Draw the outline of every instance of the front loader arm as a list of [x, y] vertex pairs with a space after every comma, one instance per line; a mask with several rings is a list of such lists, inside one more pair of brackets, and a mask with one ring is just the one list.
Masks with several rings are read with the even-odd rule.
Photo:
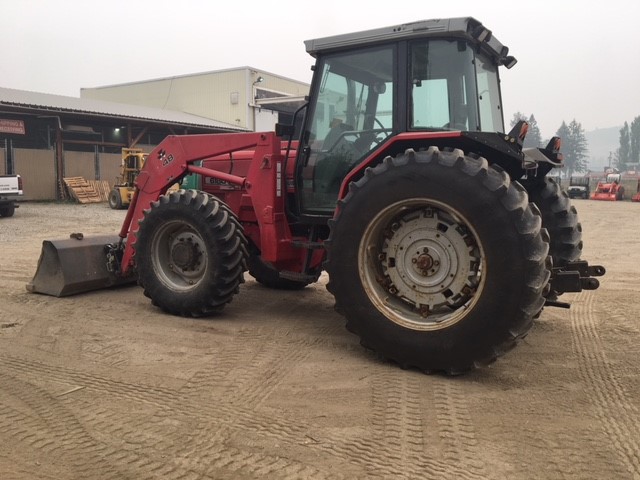
[[170, 136], [161, 142], [149, 155], [136, 180], [134, 195], [119, 234], [124, 249], [120, 266], [120, 275], [127, 275], [134, 265], [135, 246], [139, 224], [146, 210], [175, 183], [191, 172], [218, 179], [242, 187], [246, 186], [246, 178], [210, 169], [199, 167], [193, 164], [204, 159], [241, 150], [255, 150], [255, 158], [280, 152], [280, 142], [274, 133], [239, 133], [235, 134], [214, 134]]

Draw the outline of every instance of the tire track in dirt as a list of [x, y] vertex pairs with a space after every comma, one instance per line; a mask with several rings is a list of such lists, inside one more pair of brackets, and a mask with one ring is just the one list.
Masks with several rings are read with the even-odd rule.
[[446, 379], [435, 377], [433, 384], [433, 395], [439, 429], [439, 435], [444, 447], [441, 453], [449, 476], [461, 479], [485, 479], [491, 477], [485, 468], [481, 460], [483, 457], [476, 437], [474, 423], [471, 417], [465, 395], [465, 391], [461, 383], [451, 377]]
[[[131, 479], [148, 479], [219, 478], [219, 474], [208, 476], [207, 471], [211, 469], [210, 462], [185, 462], [184, 458], [176, 457], [172, 442], [166, 449], [160, 452], [148, 445], [126, 442], [122, 449], [98, 442], [88, 435], [86, 428], [78, 422], [78, 417], [92, 427], [92, 431], [99, 431], [103, 434], [106, 429], [99, 429], [93, 422], [97, 416], [91, 404], [86, 404], [77, 417], [73, 415], [53, 397], [31, 384], [25, 384], [25, 388], [17, 387], [21, 382], [15, 379], [0, 377], [12, 393], [18, 391], [18, 399], [40, 414], [35, 418], [18, 411], [4, 408], [0, 420], [1, 431], [18, 444], [30, 449], [37, 454], [45, 465], [51, 458], [55, 462], [61, 462], [68, 474], [68, 478]], [[110, 421], [102, 421], [102, 426], [113, 426], [118, 433], [123, 432], [120, 414], [114, 413]], [[233, 464], [241, 454], [235, 454], [218, 463]], [[157, 431], [157, 438], [162, 438], [166, 431]], [[298, 471], [303, 472], [306, 466], [301, 466]]]
[[[243, 427], [254, 434], [258, 431], [279, 441], [300, 442], [306, 430], [292, 428], [277, 418], [269, 417], [257, 419], [260, 414], [254, 411], [255, 406], [277, 386], [288, 370], [309, 354], [299, 345], [272, 345], [266, 349], [260, 349], [251, 369], [247, 370], [246, 363], [252, 353], [238, 348], [236, 344], [230, 344], [221, 355], [222, 361], [209, 370], [197, 372], [180, 392], [143, 388], [137, 385], [115, 382], [66, 369], [38, 364], [33, 366], [18, 359], [5, 359], [5, 363], [28, 375], [37, 370], [36, 376], [46, 373], [47, 377], [65, 383], [81, 383], [87, 388], [110, 394], [122, 399], [149, 403], [159, 408], [153, 415], [128, 422], [125, 429], [120, 416], [103, 409], [97, 411], [89, 403], [81, 411], [86, 413], [83, 420], [99, 431], [107, 432], [113, 437], [126, 439], [127, 443], [137, 447], [166, 452], [170, 456], [193, 457], [193, 452], [207, 452], [194, 443], [203, 438], [209, 438], [222, 424], [225, 429], [235, 429]], [[239, 471], [286, 474], [285, 478], [335, 478], [334, 472], [330, 475], [298, 462], [276, 456], [250, 454], [225, 447], [223, 451], [207, 453], [207, 464], [220, 464], [220, 468], [235, 472]], [[167, 435], [171, 419], [175, 419], [175, 411], [184, 411], [196, 422], [187, 430], [192, 432], [188, 439], [177, 446]], [[207, 386], [219, 388], [229, 382], [226, 386], [230, 394], [223, 405], [203, 406], [203, 392], [208, 390]], [[237, 385], [235, 375], [239, 364], [243, 366], [242, 371], [252, 372], [241, 385]], [[260, 382], [260, 373], [270, 362], [274, 374]], [[251, 391], [251, 382], [257, 382], [252, 395], [246, 396], [242, 391]], [[243, 404], [242, 418], [238, 419], [237, 410]], [[164, 471], [163, 476], [167, 479], [170, 472]], [[128, 459], [128, 464], [136, 460]], [[208, 444], [207, 449], [214, 447]]]
[[276, 454], [260, 453], [237, 448], [224, 442], [232, 432], [228, 427], [212, 433], [215, 424], [199, 424], [200, 428], [194, 431], [194, 437], [198, 440], [187, 449], [174, 450], [171, 454], [178, 458], [177, 463], [193, 464], [193, 452], [198, 452], [197, 465], [214, 478], [218, 478], [223, 475], [233, 478], [262, 478], [301, 479], [337, 479], [350, 478], [334, 472], [326, 472], [292, 458], [287, 458]]
[[[214, 429], [222, 427], [243, 431], [251, 435], [268, 438], [278, 442], [285, 442], [291, 445], [299, 445], [303, 443], [309, 428], [291, 422], [286, 419], [257, 413], [253, 408], [225, 402], [211, 405], [200, 400], [195, 402], [175, 392], [147, 386], [114, 381], [97, 376], [60, 367], [25, 361], [17, 358], [0, 355], [0, 365], [35, 381], [42, 378], [68, 386], [82, 386], [88, 390], [135, 402], [140, 402], [157, 407], [155, 416], [145, 418], [123, 425], [117, 413], [110, 416], [104, 411], [97, 411], [90, 404], [79, 413], [85, 423], [92, 424], [120, 438], [127, 437], [127, 442], [142, 448], [148, 444], [150, 438], [159, 443], [167, 431], [161, 420], [175, 416], [175, 411], [188, 412], [192, 418], [198, 420], [197, 425], [210, 425], [215, 420]], [[378, 454], [375, 449], [363, 452], [360, 448], [349, 445], [342, 446], [326, 443], [315, 447], [363, 468], [371, 464], [370, 458], [375, 458]], [[115, 451], [110, 455], [116, 455], [115, 462], [126, 460], [127, 465], [139, 472], [141, 468], [162, 469], [162, 464], [152, 464], [141, 463], [140, 458], [121, 451]], [[251, 468], [240, 463], [237, 456], [232, 463], [237, 468]], [[176, 445], [170, 442], [163, 448], [172, 453]], [[206, 427], [198, 427], [198, 434], [211, 433]], [[393, 473], [381, 463], [380, 470], [387, 473]], [[168, 476], [172, 472], [164, 471], [165, 478], [179, 478]], [[192, 442], [186, 441], [184, 446], [188, 447]]]
[[578, 296], [571, 309], [571, 317], [573, 348], [579, 358], [579, 371], [584, 382], [591, 387], [589, 396], [598, 419], [619, 459], [633, 478], [640, 478], [640, 414], [624, 389], [622, 383], [616, 375], [616, 371], [607, 357], [606, 352], [598, 331], [598, 319], [594, 310], [594, 296], [591, 291], [583, 291]]
[[[245, 397], [242, 389], [232, 383], [229, 397], [223, 404], [211, 405], [198, 405], [196, 415], [200, 417], [194, 439], [205, 438], [211, 427], [218, 428], [224, 427], [230, 431], [242, 431], [256, 438], [269, 438], [273, 441], [293, 445], [302, 445], [308, 437], [308, 432], [314, 429], [314, 425], [298, 425], [285, 418], [263, 413], [254, 409], [279, 385], [281, 379], [304, 358], [308, 355], [308, 343], [298, 341], [291, 343], [275, 344], [269, 343], [269, 348], [256, 353], [247, 374], [239, 384], [244, 385], [256, 379], [256, 375], [264, 374], [265, 368], [260, 369], [259, 364], [271, 363], [274, 369], [280, 365], [280, 370], [273, 376], [264, 380], [259, 380], [253, 394]], [[314, 448], [348, 463], [379, 474], [388, 478], [397, 471], [397, 465], [390, 466], [388, 460], [380, 455], [380, 441], [371, 442], [360, 440], [355, 441], [342, 439], [339, 434], [319, 439]], [[194, 399], [188, 395], [180, 399], [181, 406], [191, 411], [189, 407]], [[339, 478], [334, 471], [329, 475], [312, 468], [318, 478]], [[247, 351], [238, 356], [242, 365], [251, 356]], [[236, 457], [236, 469], [251, 469], [255, 466], [238, 464]], [[300, 478], [294, 464], [288, 469], [293, 469], [292, 478]], [[252, 457], [245, 457], [251, 461], [264, 460], [272, 457]], [[235, 372], [230, 368], [229, 373], [235, 381], [241, 372]], [[199, 372], [194, 378], [200, 380], [207, 375]], [[197, 392], [196, 384], [192, 384], [191, 390]], [[254, 338], [255, 331], [246, 333]], [[274, 341], [282, 336], [275, 333]], [[206, 382], [211, 382], [212, 377], [208, 377]], [[279, 459], [278, 465], [284, 460]], [[211, 426], [207, 422], [214, 422]], [[193, 449], [191, 443], [188, 448]]]
[[[237, 366], [239, 360], [247, 358], [247, 352], [226, 355], [222, 367], [212, 372], [198, 372], [194, 377], [189, 388], [184, 388], [179, 392], [114, 381], [61, 367], [56, 367], [0, 356], [0, 363], [28, 377], [44, 377], [68, 385], [81, 385], [90, 390], [108, 394], [121, 399], [153, 405], [157, 410], [154, 415], [126, 425], [126, 431], [115, 416], [110, 420], [106, 411], [97, 411], [88, 406], [84, 422], [93, 424], [141, 448], [175, 453], [175, 444], [171, 442], [164, 446], [162, 440], [154, 442], [149, 439], [161, 439], [168, 433], [164, 421], [174, 416], [173, 409], [189, 415], [194, 422], [190, 429], [193, 433], [182, 446], [183, 457], [200, 450], [195, 443], [222, 428], [293, 445], [302, 445], [312, 425], [299, 426], [287, 419], [255, 411], [255, 405], [276, 388], [286, 371], [282, 372], [277, 379], [269, 378], [256, 387], [246, 403], [241, 403], [242, 397], [232, 395], [222, 403], [213, 405], [203, 402], [202, 389], [197, 386], [201, 381], [214, 386]], [[404, 375], [389, 372], [376, 380], [388, 397], [375, 403], [388, 405], [379, 413], [385, 420], [386, 433], [396, 439], [390, 451], [384, 436], [376, 435], [374, 440], [345, 438], [337, 432], [322, 438], [313, 448], [338, 458], [375, 476], [424, 478], [426, 472], [432, 472], [432, 478], [437, 478], [448, 472], [456, 471], [459, 478], [478, 478], [463, 469], [434, 458], [432, 454], [423, 455], [419, 387], [414, 383], [407, 383], [409, 372]], [[259, 352], [257, 357], [272, 363], [274, 370], [283, 361], [293, 367], [298, 359], [303, 359], [307, 353], [300, 350], [305, 344], [294, 343], [275, 346], [271, 353]], [[272, 464], [283, 470], [282, 459], [272, 455], [246, 455], [238, 453], [228, 462], [235, 470], [267, 469]], [[127, 458], [127, 463], [142, 469], [151, 465], [138, 465], [136, 458]], [[300, 472], [303, 465], [291, 465], [293, 478]], [[255, 375], [248, 375], [243, 383], [255, 379]], [[162, 464], [153, 464], [154, 470], [164, 468]], [[249, 462], [262, 462], [258, 465], [243, 463], [244, 459]], [[322, 478], [325, 474], [319, 471], [313, 475]], [[231, 345], [226, 351], [232, 352], [237, 345]], [[451, 417], [451, 408], [448, 412], [443, 418]], [[218, 452], [222, 460], [225, 452]], [[448, 405], [444, 399], [441, 404]], [[110, 428], [111, 423], [118, 426]]]
[[126, 348], [119, 342], [112, 340], [100, 338], [94, 335], [84, 335], [81, 342], [81, 353], [83, 358], [95, 360], [99, 363], [110, 366], [120, 366], [128, 364], [130, 360], [130, 356]]
[[[233, 383], [227, 391], [230, 401], [236, 405], [240, 404], [250, 408], [255, 408], [265, 401], [288, 374], [310, 355], [309, 346], [304, 342], [289, 342], [285, 334], [278, 328], [265, 335], [260, 335], [257, 349], [245, 355], [242, 361], [237, 364], [233, 374]], [[255, 335], [247, 332], [239, 338], [239, 343], [248, 344], [244, 339], [248, 334], [253, 340], [251, 344], [256, 344]]]
[[146, 385], [121, 382], [113, 380], [100, 376], [58, 366], [49, 365], [33, 361], [29, 361], [18, 358], [0, 354], [0, 366], [20, 373], [29, 378], [40, 379], [45, 378], [49, 381], [54, 381], [66, 386], [79, 386], [100, 392], [105, 392], [125, 399], [147, 403], [155, 406], [160, 407], [172, 402], [175, 397], [175, 392]]
[[442, 478], [446, 471], [442, 462], [432, 459], [431, 455], [426, 455], [422, 430], [423, 428], [419, 384], [410, 371], [400, 376], [395, 372], [388, 372], [376, 376], [372, 383], [372, 417], [374, 424], [374, 437], [378, 441], [373, 446], [373, 450], [379, 451], [380, 457], [390, 464], [396, 478], [414, 478], [435, 479]]
[[[34, 476], [33, 468], [27, 468], [15, 464], [15, 459], [9, 457], [5, 465], [0, 461], [0, 471], [4, 476], [4, 478], [12, 480], [33, 480], [35, 477], [38, 480], [60, 480], [60, 474], [43, 471], [39, 467], [37, 477]], [[3, 458], [0, 455], [0, 460]]]
[[[67, 386], [81, 386], [86, 389], [109, 394], [121, 399], [145, 403], [156, 407], [161, 410], [171, 407], [175, 408], [179, 411], [185, 411], [185, 407], [194, 407], [188, 410], [206, 412], [208, 419], [210, 415], [232, 425], [237, 420], [240, 424], [253, 425], [255, 413], [251, 407], [245, 408], [227, 400], [223, 403], [212, 405], [201, 401], [189, 402], [189, 398], [183, 396], [175, 391], [157, 388], [147, 385], [126, 383], [108, 379], [95, 375], [68, 369], [64, 367], [56, 367], [36, 362], [31, 362], [0, 354], [0, 365], [34, 379], [45, 378], [50, 381], [54, 381]], [[302, 431], [298, 426], [286, 421], [278, 422], [271, 418], [267, 418], [254, 425], [263, 433], [274, 436], [280, 436], [284, 439]], [[233, 418], [236, 410], [238, 414], [236, 419]]]
[[[217, 368], [212, 371], [198, 371], [181, 391], [179, 402], [184, 405], [196, 407], [202, 400], [203, 385], [224, 390], [225, 401], [237, 409], [241, 405], [245, 412], [249, 411], [254, 422], [261, 414], [255, 410], [276, 388], [291, 370], [309, 355], [308, 347], [294, 343], [278, 341], [282, 336], [280, 331], [269, 330], [269, 335], [261, 336], [258, 350], [239, 347], [251, 344], [244, 340], [248, 337], [255, 339], [257, 334], [255, 330], [245, 330], [239, 334], [237, 342], [225, 349], [222, 368]], [[224, 439], [220, 434], [218, 444], [210, 441], [212, 430], [220, 432], [218, 415], [205, 409], [204, 414], [192, 430], [194, 434], [189, 442], [183, 445], [177, 453], [183, 452], [186, 456], [189, 451], [207, 452], [206, 463], [220, 469], [232, 471], [236, 474], [250, 473], [258, 478], [265, 475], [273, 475], [277, 473], [284, 478], [333, 478], [319, 470], [290, 459], [286, 459], [279, 456], [250, 453], [228, 446], [220, 451], [220, 445]], [[279, 419], [271, 417], [266, 420], [273, 426], [277, 426]], [[225, 432], [233, 432], [232, 425], [224, 426]], [[226, 411], [230, 405], [223, 405], [221, 410]], [[230, 409], [228, 418], [233, 419], [233, 415]]]
[[[232, 342], [225, 345], [216, 355], [215, 363], [212, 363], [209, 368], [196, 371], [181, 389], [179, 393], [182, 397], [194, 400], [203, 394], [200, 392], [209, 392], [227, 388], [227, 383], [231, 381], [228, 377], [233, 369], [242, 364], [247, 357], [248, 349], [241, 343]], [[237, 335], [241, 335], [240, 331]]]
[[[18, 445], [30, 450], [47, 461], [61, 464], [79, 478], [90, 478], [98, 471], [103, 479], [117, 479], [128, 478], [122, 470], [118, 468], [114, 462], [109, 461], [109, 453], [104, 446], [94, 440], [74, 414], [50, 394], [37, 386], [0, 372], [0, 379], [3, 387], [0, 395], [0, 402], [3, 406], [0, 416], [0, 427], [2, 434]], [[20, 403], [22, 407], [20, 411], [10, 406], [6, 395]]]
[[[79, 414], [85, 423], [105, 435], [114, 438], [116, 442], [125, 442], [130, 450], [117, 452], [121, 463], [125, 463], [138, 471], [144, 469], [162, 479], [180, 479], [191, 473], [197, 473], [197, 478], [204, 476], [208, 478], [258, 478], [269, 477], [290, 479], [341, 479], [341, 475], [326, 472], [292, 458], [286, 458], [276, 454], [260, 453], [240, 449], [228, 444], [229, 437], [238, 430], [237, 419], [228, 415], [228, 407], [223, 407], [219, 417], [212, 413], [219, 409], [214, 405], [209, 408], [182, 402], [176, 398], [176, 405], [170, 405], [149, 415], [137, 415], [124, 425], [121, 412], [103, 409], [96, 412], [89, 402], [84, 402]], [[141, 459], [147, 459], [146, 463], [141, 463]], [[183, 435], [185, 431], [189, 432], [188, 436]], [[177, 413], [179, 407], [183, 412]]]
[[432, 405], [435, 409], [443, 448], [440, 452], [424, 438], [423, 407], [425, 377], [418, 373], [388, 371], [376, 376], [372, 383], [372, 411], [373, 431], [372, 438], [355, 441], [342, 440], [335, 449], [339, 454], [351, 456], [351, 461], [365, 467], [368, 476], [386, 478], [440, 479], [445, 478], [468, 479], [483, 479], [490, 478], [481, 462], [477, 460], [481, 455], [462, 387], [454, 384], [452, 379], [431, 378], [433, 395]]
[[[225, 391], [225, 397], [229, 403], [255, 408], [267, 398], [296, 366], [310, 355], [307, 342], [298, 342], [282, 341], [281, 331], [269, 330], [268, 334], [262, 335], [253, 330], [243, 330], [238, 333], [233, 344], [228, 344], [218, 355], [222, 360], [210, 369], [197, 371], [181, 389], [182, 400], [197, 400], [201, 393], [214, 389]], [[257, 345], [257, 349], [253, 347], [246, 348], [247, 345]]]
[[[136, 384], [115, 381], [86, 373], [0, 355], [0, 365], [31, 379], [45, 378], [67, 386], [79, 386], [120, 399], [152, 405], [158, 409], [153, 416], [123, 426], [116, 416], [110, 418], [106, 411], [97, 411], [88, 404], [82, 420], [118, 437], [126, 437], [128, 442], [142, 447], [171, 452], [176, 447], [173, 443], [163, 446], [153, 444], [149, 439], [162, 439], [167, 430], [162, 421], [173, 416], [173, 409], [187, 413], [197, 421], [191, 439], [198, 439], [220, 428], [243, 431], [248, 434], [294, 445], [303, 444], [312, 425], [299, 426], [285, 418], [256, 412], [255, 405], [277, 386], [286, 369], [276, 378], [267, 379], [255, 389], [248, 402], [239, 404], [243, 395], [231, 396], [222, 403], [210, 405], [204, 401], [198, 383], [206, 379], [205, 383], [215, 386], [217, 379], [222, 379], [236, 367], [241, 359], [247, 359], [248, 352], [235, 352], [230, 345], [223, 367], [213, 372], [198, 372], [191, 381], [192, 386], [179, 392]], [[395, 372], [380, 376], [379, 385], [390, 383], [389, 408], [386, 412], [390, 432], [397, 438], [399, 443], [386, 459], [381, 453], [388, 444], [382, 437], [375, 440], [342, 438], [340, 434], [332, 434], [313, 447], [373, 474], [385, 477], [397, 477], [398, 472], [406, 472], [417, 479], [426, 471], [435, 472], [433, 478], [451, 470], [449, 465], [422, 454], [420, 447], [422, 443], [420, 430], [419, 391], [416, 386], [410, 387], [403, 384], [406, 375], [399, 375]], [[297, 343], [278, 345], [273, 353], [259, 353], [271, 362], [275, 370], [281, 358], [293, 368], [297, 359], [305, 358], [306, 352], [298, 353], [305, 345]], [[242, 465], [241, 458], [268, 463], [274, 461], [272, 456], [247, 456], [237, 455], [231, 463], [235, 469], [266, 468], [266, 465]], [[149, 466], [139, 464], [138, 457], [127, 458], [127, 464], [140, 468]], [[192, 440], [187, 440], [182, 448], [185, 452], [194, 450]], [[411, 444], [411, 454], [402, 453]], [[462, 472], [460, 478], [472, 478]], [[153, 467], [162, 469], [162, 463]], [[292, 467], [297, 473], [301, 467]], [[407, 462], [408, 455], [414, 461]], [[255, 374], [246, 378], [255, 379]], [[319, 479], [323, 474], [317, 473]]]
[[[237, 427], [257, 430], [284, 442], [299, 444], [306, 438], [308, 432], [313, 426], [300, 426], [280, 417], [265, 415], [255, 410], [296, 366], [310, 355], [310, 348], [318, 343], [320, 336], [315, 330], [312, 335], [302, 336], [297, 332], [291, 337], [286, 329], [270, 329], [266, 337], [253, 330], [245, 332], [245, 337], [251, 337], [254, 345], [258, 335], [261, 347], [258, 352], [242, 355], [242, 369], [233, 373], [234, 385], [230, 391], [229, 400], [234, 412], [243, 418], [236, 417]], [[372, 472], [383, 473], [386, 478], [395, 473], [404, 463], [389, 464], [391, 460], [380, 455], [381, 442], [370, 442], [363, 440], [344, 439], [337, 435], [326, 438], [314, 447], [342, 460]], [[320, 327], [320, 331], [332, 334], [336, 333], [337, 326], [333, 325], [326, 327]], [[252, 356], [251, 362], [246, 361]], [[241, 344], [248, 343], [241, 340]]]

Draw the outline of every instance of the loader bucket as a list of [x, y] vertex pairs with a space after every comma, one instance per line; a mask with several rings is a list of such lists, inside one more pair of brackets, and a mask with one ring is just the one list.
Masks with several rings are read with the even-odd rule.
[[105, 246], [109, 244], [116, 244], [120, 241], [120, 237], [116, 235], [107, 235], [84, 237], [80, 234], [74, 234], [72, 238], [60, 240], [44, 240], [42, 250], [34, 277], [26, 287], [29, 292], [38, 293], [61, 297], [133, 282], [137, 280], [135, 275], [120, 277], [107, 269], [107, 255]]

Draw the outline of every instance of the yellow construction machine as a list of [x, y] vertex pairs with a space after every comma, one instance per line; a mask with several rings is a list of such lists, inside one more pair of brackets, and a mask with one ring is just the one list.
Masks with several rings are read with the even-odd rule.
[[136, 178], [143, 166], [147, 156], [141, 149], [131, 148], [123, 148], [122, 153], [121, 172], [119, 177], [117, 177], [115, 184], [109, 195], [109, 206], [113, 209], [120, 209], [127, 208], [131, 202], [135, 188], [135, 182]]

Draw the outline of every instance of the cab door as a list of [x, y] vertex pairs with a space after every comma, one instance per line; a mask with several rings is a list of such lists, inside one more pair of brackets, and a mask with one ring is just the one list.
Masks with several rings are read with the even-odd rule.
[[313, 215], [331, 214], [335, 209], [339, 188], [345, 176], [392, 134], [394, 126], [394, 79], [395, 49], [393, 45], [331, 54], [319, 58], [299, 153], [297, 176], [300, 212]]

